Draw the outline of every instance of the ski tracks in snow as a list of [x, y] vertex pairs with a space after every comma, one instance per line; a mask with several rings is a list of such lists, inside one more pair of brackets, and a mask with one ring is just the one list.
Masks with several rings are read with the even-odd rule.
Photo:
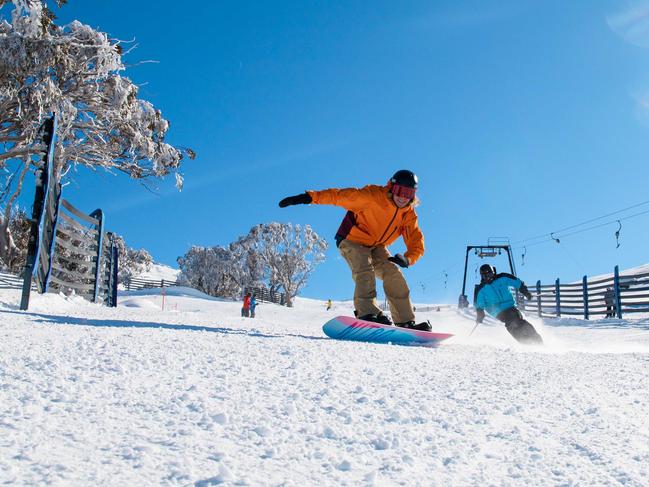
[[[608, 330], [540, 325], [556, 342], [545, 350], [526, 349], [512, 342], [504, 328], [494, 323], [479, 327], [469, 341], [471, 322], [448, 310], [426, 314], [437, 330], [458, 334], [438, 349], [389, 346], [324, 339], [320, 327], [330, 315], [319, 301], [298, 300], [294, 309], [261, 304], [256, 321], [238, 317], [240, 304], [167, 296], [178, 311], [161, 311], [157, 295], [130, 297], [130, 306], [112, 310], [50, 296], [35, 299], [34, 310], [23, 314], [6, 305], [0, 316], [0, 482], [21, 484], [304, 485], [617, 485], [640, 486], [649, 484], [649, 433], [646, 417], [648, 352], [622, 353], [629, 334], [633, 334], [632, 346], [647, 347], [649, 332], [633, 329]], [[584, 349], [600, 344], [603, 336], [619, 353], [571, 351], [578, 342]], [[340, 310], [349, 304], [336, 303]]]

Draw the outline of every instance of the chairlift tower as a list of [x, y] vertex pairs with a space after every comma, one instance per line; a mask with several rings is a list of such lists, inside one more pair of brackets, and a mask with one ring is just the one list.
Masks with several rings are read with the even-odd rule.
[[467, 245], [466, 252], [462, 292], [458, 300], [458, 307], [463, 308], [468, 307], [469, 303], [466, 293], [466, 284], [469, 254], [472, 250], [479, 258], [488, 258], [495, 257], [502, 254], [503, 251], [507, 253], [511, 274], [516, 276], [516, 273], [514, 261], [512, 257], [511, 247], [508, 239], [494, 238], [489, 238], [487, 245]]

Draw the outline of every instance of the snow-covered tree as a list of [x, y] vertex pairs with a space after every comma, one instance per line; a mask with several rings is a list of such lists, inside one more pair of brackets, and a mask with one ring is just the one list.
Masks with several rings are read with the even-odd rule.
[[324, 260], [327, 243], [309, 225], [305, 226], [273, 222], [266, 224], [259, 224], [251, 229], [250, 235], [254, 243], [254, 248], [257, 252], [267, 271], [271, 285], [278, 285], [282, 287], [286, 296], [288, 306], [292, 306], [292, 300], [307, 283], [308, 278], [318, 264]]
[[240, 294], [241, 287], [235, 275], [238, 270], [230, 250], [224, 247], [207, 247], [193, 246], [185, 255], [177, 259], [180, 270], [179, 283], [199, 290], [213, 296], [236, 297]]
[[149, 271], [153, 262], [151, 254], [146, 249], [135, 249], [128, 246], [122, 236], [113, 233], [113, 239], [118, 251], [118, 283], [125, 283], [144, 272]]
[[58, 178], [65, 176], [72, 165], [80, 164], [88, 167], [122, 171], [137, 179], [175, 174], [177, 187], [182, 187], [182, 176], [177, 172], [184, 156], [194, 157], [192, 150], [178, 148], [164, 142], [170, 124], [151, 103], [138, 98], [138, 87], [121, 74], [124, 70], [122, 42], [111, 39], [104, 33], [76, 21], [62, 27], [55, 25], [54, 17], [43, 0], [0, 0], [0, 170], [5, 173], [4, 189], [0, 183], [0, 258], [6, 258], [13, 245], [9, 225], [12, 208], [21, 191], [25, 178], [39, 162], [44, 149], [40, 129], [45, 119], [55, 112], [59, 121], [55, 172]]
[[277, 223], [270, 223], [254, 226], [247, 235], [240, 238], [226, 247], [193, 247], [183, 256], [177, 259], [181, 272], [179, 279], [181, 283], [196, 288], [210, 295], [237, 298], [247, 288], [268, 288], [272, 293], [283, 289], [287, 297], [287, 305], [291, 305], [292, 299], [306, 283], [309, 276], [317, 264], [323, 260], [327, 244], [308, 226]]
[[17, 274], [21, 272], [25, 264], [28, 244], [31, 227], [31, 219], [25, 210], [15, 206], [10, 213], [9, 222], [9, 231], [12, 239], [11, 252], [4, 254], [0, 259], [0, 263], [2, 268], [12, 273]]

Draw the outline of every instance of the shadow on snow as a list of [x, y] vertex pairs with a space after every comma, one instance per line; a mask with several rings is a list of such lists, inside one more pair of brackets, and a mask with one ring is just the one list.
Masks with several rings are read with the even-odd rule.
[[295, 334], [267, 334], [254, 330], [250, 330], [231, 328], [220, 326], [188, 325], [151, 322], [120, 320], [109, 320], [82, 318], [67, 316], [48, 315], [48, 314], [1, 310], [0, 313], [32, 316], [36, 318], [33, 322], [42, 324], [73, 325], [114, 328], [140, 328], [163, 329], [182, 331], [199, 331], [235, 335], [242, 335], [260, 338], [280, 338], [293, 337], [314, 340], [328, 340], [328, 338], [307, 335]]

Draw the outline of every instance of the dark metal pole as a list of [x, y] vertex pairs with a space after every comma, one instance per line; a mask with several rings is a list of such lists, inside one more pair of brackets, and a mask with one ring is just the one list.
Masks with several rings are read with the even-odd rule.
[[584, 319], [587, 320], [589, 319], [589, 304], [588, 289], [588, 285], [587, 276], [585, 275], [582, 280], [583, 298], [584, 315]]
[[465, 288], [466, 290], [467, 265], [468, 267], [468, 257], [471, 247], [467, 246], [465, 261], [464, 273], [462, 289], [462, 295], [466, 295]]

